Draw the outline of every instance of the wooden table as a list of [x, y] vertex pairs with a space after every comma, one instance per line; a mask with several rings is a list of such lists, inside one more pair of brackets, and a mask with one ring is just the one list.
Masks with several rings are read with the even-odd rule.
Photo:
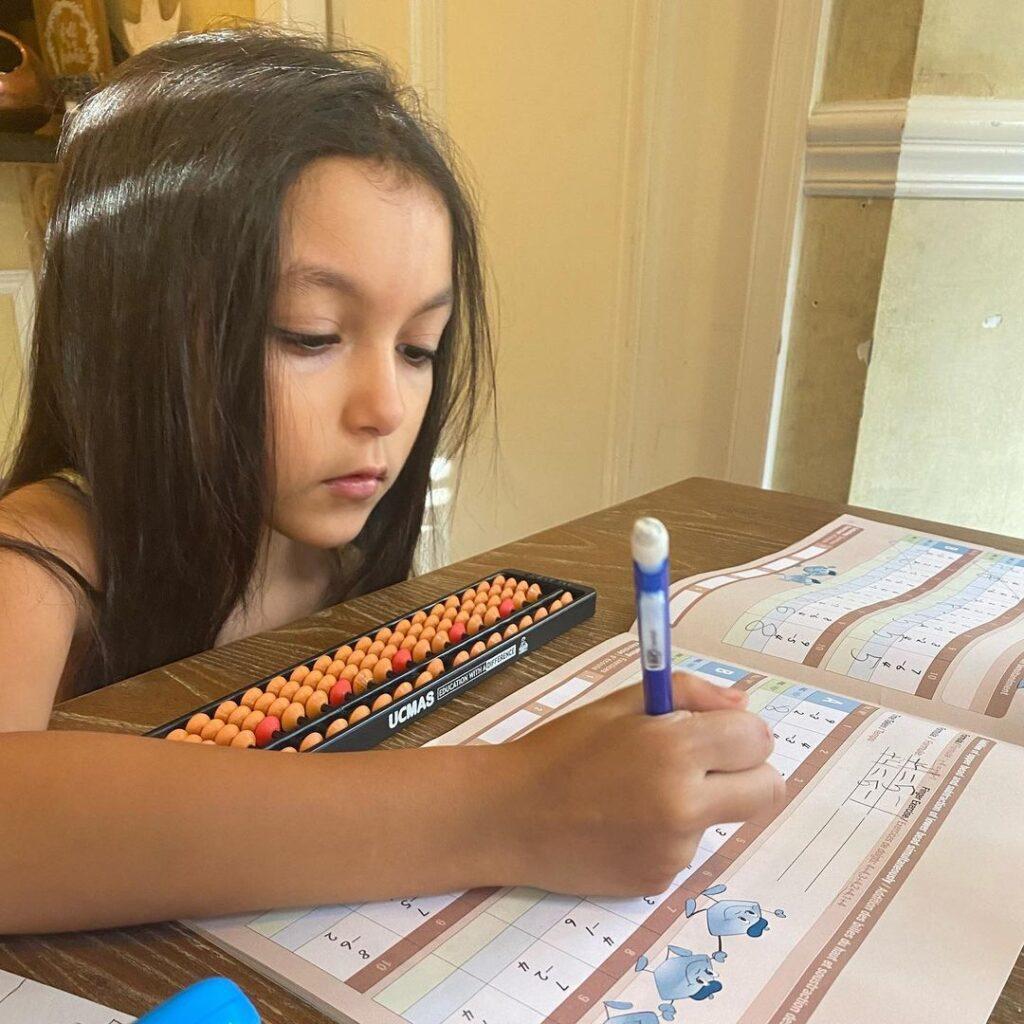
[[[53, 728], [144, 731], [235, 687], [391, 617], [396, 610], [412, 607], [498, 569], [513, 567], [591, 584], [599, 590], [596, 616], [411, 726], [386, 745], [415, 745], [432, 738], [593, 645], [629, 627], [634, 618], [628, 535], [633, 520], [642, 513], [660, 516], [670, 529], [674, 578], [753, 560], [798, 540], [845, 511], [862, 511], [806, 498], [694, 478], [325, 611], [285, 628], [259, 635], [134, 678], [58, 706], [52, 720]], [[235, 979], [255, 1002], [266, 1024], [322, 1024], [327, 1018], [175, 923], [70, 935], [16, 938], [0, 941], [0, 967], [134, 1014], [141, 1014], [191, 982], [218, 973]], [[874, 518], [1024, 553], [1024, 542], [870, 511]], [[1024, 1010], [1024, 959], [1020, 958], [989, 1021], [995, 1024], [1020, 1021]]]

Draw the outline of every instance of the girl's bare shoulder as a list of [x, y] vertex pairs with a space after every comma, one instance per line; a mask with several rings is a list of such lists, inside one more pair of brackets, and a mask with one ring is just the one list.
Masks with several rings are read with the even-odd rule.
[[[36, 545], [57, 556], [78, 572], [95, 588], [100, 588], [100, 575], [93, 522], [87, 499], [64, 481], [53, 479], [25, 485], [0, 498], [0, 534]], [[28, 560], [12, 551], [5, 551], [0, 546], [0, 555], [13, 566], [12, 558], [24, 562]]]

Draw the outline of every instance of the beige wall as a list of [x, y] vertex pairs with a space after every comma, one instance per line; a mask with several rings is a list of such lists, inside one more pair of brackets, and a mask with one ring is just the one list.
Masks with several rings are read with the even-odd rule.
[[[862, 355], [872, 338], [893, 202], [884, 198], [820, 196], [805, 198], [787, 345], [771, 481], [772, 487], [834, 501], [846, 501], [855, 457], [867, 367]], [[911, 87], [922, 0], [833, 0], [821, 79], [821, 101], [854, 103], [906, 97]]]
[[962, 200], [914, 200], [895, 203], [878, 314], [875, 340], [851, 494], [855, 503], [1002, 533], [1024, 536], [1024, 290], [1020, 287], [1024, 268], [1020, 239], [1024, 237], [1024, 203]]
[[[725, 475], [748, 274], [777, 4], [730, 0], [712, 5], [640, 0], [561, 0], [557, 3], [451, 1], [439, 6], [386, 0], [335, 0], [333, 23], [357, 43], [381, 49], [422, 85], [460, 148], [479, 195], [497, 313], [499, 422], [497, 438], [485, 432], [468, 460], [454, 524], [452, 555], [467, 554], [589, 512], [625, 497], [695, 473]], [[427, 10], [435, 20], [416, 22], [412, 12]]]
[[933, 94], [1001, 98], [1024, 98], [1024, 5], [1016, 0], [925, 0], [920, 39], [914, 74], [913, 94]]

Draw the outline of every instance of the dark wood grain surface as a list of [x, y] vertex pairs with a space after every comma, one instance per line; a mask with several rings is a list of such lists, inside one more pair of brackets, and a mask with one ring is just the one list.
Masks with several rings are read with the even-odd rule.
[[[633, 520], [643, 514], [658, 515], [671, 531], [673, 579], [748, 561], [796, 541], [844, 511], [864, 512], [850, 507], [708, 480], [694, 478], [333, 608], [283, 628], [204, 653], [60, 705], [53, 714], [52, 728], [145, 731], [225, 692], [496, 570], [512, 567], [589, 584], [599, 591], [596, 616], [412, 725], [384, 745], [416, 745], [434, 737], [604, 639], [629, 628], [634, 616], [628, 536]], [[236, 980], [250, 996], [267, 1024], [324, 1024], [327, 1018], [176, 923], [69, 935], [0, 939], [0, 967], [139, 1016], [193, 981], [218, 973]], [[1023, 541], [868, 511], [873, 518], [1024, 553]], [[1024, 1020], [1024, 961], [1019, 957], [989, 1024], [1007, 1024]], [[16, 879], [4, 879], [3, 887], [19, 884]]]

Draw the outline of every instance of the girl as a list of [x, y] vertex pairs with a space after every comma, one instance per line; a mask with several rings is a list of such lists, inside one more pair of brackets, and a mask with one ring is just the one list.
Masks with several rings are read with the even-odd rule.
[[[28, 415], [0, 501], [0, 877], [10, 879], [0, 903], [0, 932], [60, 930], [507, 884], [603, 893], [659, 892], [689, 859], [704, 826], [747, 817], [773, 804], [781, 782], [765, 763], [771, 737], [737, 697], [690, 679], [677, 680], [680, 714], [647, 719], [636, 690], [616, 694], [502, 747], [438, 748], [295, 758], [156, 742], [129, 735], [45, 732], [54, 701], [304, 615], [407, 576], [422, 517], [431, 460], [442, 441], [457, 455], [492, 367], [474, 213], [443, 140], [380, 59], [358, 50], [332, 54], [308, 40], [252, 27], [179, 37], [130, 59], [75, 114], [60, 143], [61, 179], [46, 242], [34, 338]], [[329, 872], [278, 871], [296, 862], [338, 866]]]

